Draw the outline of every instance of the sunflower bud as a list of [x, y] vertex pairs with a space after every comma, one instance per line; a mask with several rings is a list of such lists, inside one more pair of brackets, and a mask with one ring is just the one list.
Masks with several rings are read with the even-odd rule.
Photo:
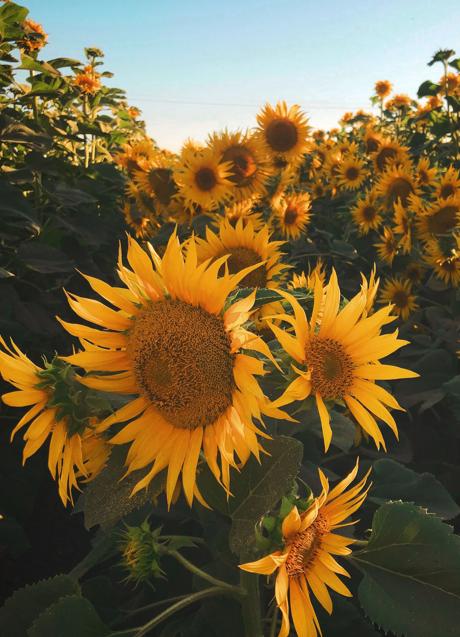
[[160, 566], [160, 555], [164, 552], [159, 541], [160, 528], [152, 530], [147, 520], [139, 526], [135, 527], [128, 526], [122, 534], [120, 545], [120, 551], [122, 555], [122, 567], [128, 572], [127, 579], [133, 581], [137, 584], [152, 579], [157, 579], [164, 578], [164, 573]]

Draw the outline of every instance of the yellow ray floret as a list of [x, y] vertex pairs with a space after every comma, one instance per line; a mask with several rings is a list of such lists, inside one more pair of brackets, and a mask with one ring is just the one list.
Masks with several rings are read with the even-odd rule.
[[352, 487], [348, 488], [357, 475], [358, 463], [347, 477], [330, 490], [328, 478], [319, 470], [322, 491], [305, 512], [300, 513], [296, 505], [282, 522], [283, 548], [253, 562], [240, 565], [241, 570], [264, 575], [273, 575], [276, 571], [275, 590], [276, 603], [281, 611], [281, 626], [277, 637], [289, 637], [291, 616], [298, 637], [318, 637], [321, 633], [319, 622], [312, 602], [312, 596], [331, 615], [333, 604], [329, 590], [351, 598], [352, 593], [338, 576], [350, 577], [349, 573], [339, 564], [334, 556], [345, 556], [351, 553], [350, 545], [354, 542], [353, 538], [343, 536], [334, 532], [343, 526], [343, 522], [360, 508], [366, 497], [370, 485], [366, 487], [367, 475]]
[[309, 322], [303, 309], [294, 297], [288, 293], [279, 291], [293, 307], [294, 317], [291, 321], [295, 331], [292, 335], [273, 324], [271, 328], [284, 349], [296, 361], [293, 367], [296, 377], [275, 404], [280, 407], [298, 400], [302, 401], [311, 395], [315, 398], [322, 425], [325, 448], [326, 452], [332, 439], [332, 432], [327, 402], [343, 401], [361, 426], [374, 440], [378, 448], [385, 445], [376, 417], [388, 425], [397, 436], [397, 426], [387, 407], [401, 409], [392, 395], [374, 382], [378, 380], [385, 380], [416, 377], [417, 373], [391, 365], [381, 364], [380, 359], [390, 355], [408, 342], [398, 339], [398, 331], [382, 335], [381, 328], [396, 319], [391, 314], [391, 307], [386, 307], [369, 316], [369, 290], [375, 296], [377, 284], [372, 279], [368, 285], [365, 280], [360, 292], [340, 310], [340, 290], [334, 270], [326, 287], [317, 276], [314, 294], [314, 305]]
[[230, 467], [242, 466], [253, 453], [257, 458], [261, 449], [258, 436], [266, 436], [254, 423], [254, 419], [261, 420], [263, 414], [284, 416], [264, 395], [255, 377], [265, 374], [263, 361], [248, 354], [251, 349], [271, 358], [270, 350], [258, 336], [245, 330], [243, 324], [248, 320], [255, 298], [254, 293], [224, 309], [228, 296], [258, 264], [248, 267], [235, 274], [217, 275], [229, 256], [199, 263], [195, 238], [188, 241], [185, 256], [177, 237], [173, 234], [162, 258], [152, 249], [148, 255], [134, 239], [128, 238], [127, 268], [120, 257], [117, 271], [125, 287], [114, 287], [93, 277], [86, 277], [92, 287], [111, 307], [98, 301], [69, 294], [69, 302], [78, 316], [100, 327], [94, 328], [62, 322], [68, 331], [81, 339], [85, 350], [65, 359], [92, 373], [81, 382], [98, 390], [134, 395], [133, 399], [108, 418], [101, 427], [108, 428], [115, 423], [127, 423], [112, 439], [112, 444], [130, 444], [127, 458], [128, 472], [147, 467], [146, 475], [137, 483], [134, 492], [146, 487], [160, 471], [167, 469], [166, 495], [169, 505], [181, 477], [186, 500], [191, 504], [194, 497], [201, 498], [196, 486], [197, 467], [201, 452], [218, 481], [229, 491], [230, 485]]
[[308, 139], [309, 128], [305, 116], [298, 105], [294, 105], [288, 108], [286, 102], [280, 102], [274, 107], [267, 104], [257, 116], [258, 127], [257, 132], [257, 138], [270, 156], [282, 158], [286, 161], [296, 161], [308, 150], [310, 143]]

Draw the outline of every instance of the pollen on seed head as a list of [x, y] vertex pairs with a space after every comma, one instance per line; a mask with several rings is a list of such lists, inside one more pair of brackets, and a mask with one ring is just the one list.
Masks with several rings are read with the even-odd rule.
[[329, 527], [326, 517], [320, 513], [312, 524], [302, 532], [296, 535], [290, 544], [288, 557], [285, 564], [287, 573], [289, 577], [298, 577], [307, 571], [317, 552], [321, 545], [321, 541], [324, 535], [328, 533]]
[[320, 394], [323, 398], [327, 399], [342, 398], [349, 389], [353, 382], [353, 374], [354, 364], [352, 359], [340, 342], [334, 339], [326, 338], [315, 336], [311, 340], [305, 353], [306, 361], [311, 373], [312, 392]]

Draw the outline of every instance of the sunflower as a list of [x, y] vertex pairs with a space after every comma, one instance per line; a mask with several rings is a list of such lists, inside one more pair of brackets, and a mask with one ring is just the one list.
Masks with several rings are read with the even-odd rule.
[[324, 269], [325, 265], [321, 258], [317, 262], [313, 269], [309, 266], [308, 274], [303, 273], [297, 274], [293, 274], [292, 278], [288, 285], [289, 289], [308, 289], [313, 291], [315, 286], [316, 277], [319, 277], [322, 283], [325, 281], [326, 273]]
[[393, 98], [387, 101], [384, 108], [391, 110], [403, 110], [411, 107], [412, 101], [410, 97], [406, 94], [395, 94]]
[[381, 241], [373, 245], [377, 248], [377, 252], [380, 259], [389, 265], [391, 265], [398, 251], [398, 241], [393, 232], [389, 227], [385, 227], [383, 231], [383, 235], [380, 237]]
[[393, 165], [386, 169], [381, 175], [375, 187], [376, 194], [384, 198], [387, 206], [391, 208], [394, 203], [398, 202], [405, 207], [409, 204], [409, 195], [418, 195], [420, 190], [409, 168]]
[[399, 241], [399, 246], [401, 246], [402, 252], [406, 254], [410, 253], [412, 248], [412, 217], [407, 209], [399, 201], [394, 204], [394, 225], [393, 229], [396, 234], [403, 235]]
[[257, 116], [258, 128], [256, 134], [266, 152], [273, 157], [278, 157], [288, 162], [296, 161], [310, 148], [308, 138], [309, 128], [306, 117], [298, 105], [293, 105], [289, 109], [285, 101], [277, 103], [275, 108], [267, 104]]
[[447, 199], [453, 196], [460, 194], [460, 184], [459, 171], [452, 166], [450, 166], [447, 170], [444, 175], [442, 175], [436, 188], [436, 195], [441, 199]]
[[393, 277], [386, 280], [380, 295], [380, 302], [392, 304], [394, 310], [402, 320], [407, 320], [408, 316], [418, 307], [416, 303], [416, 298], [412, 293], [412, 282], [406, 279], [399, 277]]
[[127, 171], [129, 175], [133, 174], [135, 170], [145, 169], [154, 158], [156, 154], [152, 141], [148, 139], [142, 139], [122, 145], [122, 151], [114, 155], [114, 161], [121, 167]]
[[78, 87], [81, 93], [88, 95], [92, 95], [96, 93], [101, 87], [100, 76], [91, 65], [87, 65], [89, 66], [84, 67], [83, 72], [77, 73], [73, 80], [74, 85]]
[[312, 183], [310, 188], [312, 196], [314, 199], [318, 199], [323, 197], [325, 196], [327, 191], [323, 182], [319, 180], [317, 180]]
[[[340, 290], [334, 269], [326, 287], [317, 276], [314, 294], [314, 304], [311, 317], [309, 322], [303, 309], [293, 296], [281, 290], [277, 291], [293, 306], [294, 318], [288, 319], [294, 329], [293, 336], [272, 323], [271, 328], [283, 348], [297, 363], [292, 366], [296, 377], [274, 404], [278, 407], [314, 396], [321, 421], [326, 452], [329, 447], [332, 437], [329, 413], [325, 402], [343, 401], [361, 426], [374, 440], [378, 448], [382, 445], [385, 449], [385, 442], [374, 415], [387, 424], [397, 436], [397, 425], [385, 405], [397, 409], [401, 409], [395, 399], [374, 381], [416, 377], [414, 372], [391, 365], [381, 364], [380, 359], [391, 354], [408, 342], [398, 339], [398, 330], [390, 334], [381, 335], [381, 328], [396, 319], [391, 314], [391, 307], [386, 307], [365, 318], [363, 314], [368, 305], [368, 286], [364, 283], [359, 293], [339, 311]], [[321, 321], [317, 320], [321, 311]]]
[[426, 268], [423, 264], [418, 261], [410, 261], [407, 265], [404, 271], [404, 278], [412, 284], [419, 284], [422, 280], [424, 276]]
[[334, 179], [338, 178], [342, 161], [343, 159], [341, 152], [336, 148], [329, 150], [326, 156], [324, 163], [324, 171], [328, 174], [330, 178]]
[[283, 236], [289, 239], [295, 239], [299, 238], [306, 228], [310, 220], [311, 212], [311, 199], [308, 193], [304, 192], [299, 194], [284, 195], [274, 207], [275, 216], [277, 223], [281, 230]]
[[377, 150], [373, 155], [373, 158], [376, 171], [380, 173], [383, 172], [393, 164], [406, 164], [409, 159], [407, 148], [401, 145], [397, 142], [389, 139], [383, 139], [380, 144]]
[[270, 241], [270, 234], [268, 226], [264, 225], [261, 230], [256, 230], [250, 221], [245, 224], [241, 218], [234, 227], [228, 220], [224, 219], [220, 222], [217, 235], [207, 226], [205, 240], [201, 239], [196, 240], [198, 262], [222, 260], [222, 257], [228, 256], [225, 265], [221, 264], [221, 270], [228, 269], [229, 273], [234, 275], [257, 264], [262, 264], [247, 274], [239, 283], [240, 287], [256, 288], [254, 287], [269, 288], [277, 287], [276, 280], [287, 267], [281, 260], [280, 246], [284, 245], [282, 241]]
[[30, 19], [25, 19], [22, 24], [22, 27], [24, 31], [24, 38], [18, 41], [19, 46], [29, 52], [38, 51], [45, 46], [48, 40], [48, 36], [44, 30], [42, 25]]
[[375, 83], [375, 88], [374, 86], [375, 94], [382, 99], [388, 96], [391, 92], [392, 88], [392, 84], [387, 80], [380, 80]]
[[133, 229], [136, 237], [141, 237], [141, 238], [149, 236], [153, 232], [152, 223], [154, 219], [152, 215], [147, 215], [139, 210], [135, 203], [129, 201], [124, 204], [123, 211], [126, 224]]
[[417, 231], [420, 239], [425, 242], [428, 241], [436, 236], [448, 234], [452, 233], [458, 225], [460, 218], [460, 193], [459, 195], [450, 197], [447, 199], [439, 199], [432, 203], [425, 206], [420, 203], [418, 207], [416, 221]]
[[131, 395], [132, 399], [101, 423], [101, 431], [117, 423], [128, 423], [110, 440], [114, 444], [131, 443], [127, 458], [128, 472], [149, 467], [146, 474], [135, 486], [133, 494], [147, 486], [158, 473], [167, 468], [166, 495], [169, 506], [181, 475], [186, 500], [191, 505], [194, 497], [201, 498], [196, 485], [197, 466], [201, 452], [214, 475], [229, 493], [231, 468], [244, 463], [252, 453], [258, 458], [261, 448], [257, 435], [266, 436], [253, 422], [264, 414], [284, 416], [264, 395], [255, 377], [264, 374], [264, 363], [246, 352], [254, 350], [272, 359], [269, 349], [262, 340], [242, 327], [249, 317], [255, 298], [255, 292], [224, 309], [229, 295], [258, 265], [246, 268], [234, 275], [227, 273], [217, 276], [228, 256], [199, 264], [197, 256], [197, 247], [193, 236], [188, 242], [185, 257], [177, 236], [172, 234], [162, 258], [152, 249], [149, 256], [134, 239], [128, 237], [127, 268], [119, 258], [118, 273], [125, 287], [114, 287], [94, 277], [86, 276], [90, 286], [116, 309], [95, 300], [68, 294], [69, 304], [78, 315], [99, 327], [61, 322], [69, 333], [80, 338], [85, 349], [64, 359], [91, 373], [80, 382], [97, 390]]
[[92, 478], [103, 467], [108, 456], [108, 448], [105, 442], [96, 438], [94, 418], [83, 417], [80, 411], [72, 409], [65, 401], [69, 387], [69, 368], [60, 376], [63, 362], [46, 363], [43, 369], [29, 360], [13, 341], [10, 348], [0, 335], [0, 373], [4, 380], [13, 385], [17, 390], [3, 394], [2, 399], [5, 404], [12, 407], [28, 407], [27, 411], [18, 422], [11, 435], [12, 440], [17, 431], [28, 426], [23, 437], [26, 443], [23, 450], [23, 464], [43, 446], [49, 437], [48, 467], [53, 478], [58, 481], [58, 492], [65, 507], [68, 501], [73, 503], [72, 488], [78, 487], [77, 476]]
[[428, 158], [422, 157], [419, 161], [415, 169], [415, 172], [419, 185], [425, 187], [431, 187], [435, 184], [437, 173], [437, 169], [431, 166]]
[[353, 595], [338, 575], [349, 577], [349, 573], [335, 560], [334, 555], [345, 556], [351, 553], [350, 545], [356, 540], [333, 532], [344, 526], [344, 521], [357, 511], [366, 498], [369, 487], [365, 488], [369, 472], [356, 484], [348, 489], [358, 473], [358, 461], [351, 473], [331, 490], [325, 474], [319, 468], [319, 475], [322, 491], [302, 514], [295, 505], [282, 522], [283, 548], [256, 561], [240, 565], [242, 570], [263, 575], [271, 575], [277, 571], [275, 587], [276, 602], [281, 611], [281, 627], [277, 637], [288, 637], [290, 633], [290, 614], [298, 637], [316, 637], [322, 634], [311, 598], [311, 594], [330, 615], [333, 609], [333, 604], [328, 588], [339, 594], [349, 597]]
[[234, 184], [230, 181], [231, 173], [231, 162], [222, 163], [221, 157], [216, 155], [211, 148], [196, 152], [189, 149], [181, 153], [181, 162], [176, 171], [175, 179], [179, 186], [181, 195], [188, 206], [199, 205], [205, 210], [214, 209], [231, 197]]
[[158, 150], [155, 154], [155, 157], [147, 161], [143, 166], [142, 170], [134, 170], [133, 179], [138, 188], [148, 194], [155, 202], [158, 209], [164, 211], [171, 205], [178, 191], [178, 187], [174, 179], [174, 167], [175, 163], [174, 159]]
[[376, 131], [371, 127], [367, 127], [364, 134], [363, 139], [365, 147], [367, 153], [371, 153], [377, 151], [379, 146], [382, 141], [382, 135]]
[[351, 211], [354, 221], [363, 235], [367, 234], [371, 230], [377, 230], [382, 222], [381, 210], [377, 200], [377, 196], [374, 189], [368, 192], [365, 198], [358, 200], [357, 204]]
[[364, 162], [355, 155], [347, 155], [342, 161], [338, 170], [338, 184], [345, 189], [350, 190], [356, 190], [362, 185], [368, 173], [364, 167]]
[[232, 226], [236, 226], [237, 222], [241, 219], [244, 227], [250, 220], [255, 230], [261, 229], [264, 224], [264, 221], [261, 213], [253, 208], [257, 202], [257, 198], [252, 197], [234, 204], [225, 208], [224, 214], [226, 219], [230, 222]]
[[248, 133], [237, 132], [231, 133], [226, 131], [220, 134], [213, 134], [210, 138], [208, 144], [214, 151], [216, 155], [221, 157], [223, 162], [229, 162], [232, 175], [228, 178], [235, 185], [234, 195], [239, 201], [255, 195], [265, 193], [265, 183], [270, 173], [270, 167], [259, 141]]
[[460, 284], [460, 241], [458, 237], [455, 237], [455, 242], [454, 246], [442, 246], [440, 242], [434, 239], [428, 241], [425, 247], [425, 252], [424, 259], [433, 269], [437, 277], [443, 281], [446, 285], [450, 285], [457, 288]]

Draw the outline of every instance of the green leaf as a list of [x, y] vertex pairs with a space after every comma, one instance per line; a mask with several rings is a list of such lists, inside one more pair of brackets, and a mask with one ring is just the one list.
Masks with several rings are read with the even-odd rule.
[[417, 96], [420, 98], [428, 96], [432, 96], [437, 95], [440, 89], [440, 85], [436, 84], [429, 80], [427, 80], [420, 85], [417, 92]]
[[135, 485], [146, 473], [147, 469], [135, 471], [123, 478], [126, 472], [125, 460], [126, 450], [121, 447], [115, 447], [112, 451], [110, 458], [106, 467], [94, 480], [89, 483], [83, 494], [78, 501], [75, 511], [84, 513], [85, 528], [89, 529], [98, 524], [104, 529], [108, 529], [117, 523], [121, 518], [159, 496], [163, 490], [166, 482], [164, 472], [160, 473], [150, 484], [148, 488], [140, 491], [131, 497], [131, 493]]
[[0, 610], [0, 634], [9, 637], [25, 637], [27, 629], [31, 626], [36, 617], [63, 596], [79, 594], [78, 583], [67, 575], [58, 575], [56, 577], [38, 582], [15, 591]]
[[55, 69], [67, 67], [73, 67], [82, 66], [82, 63], [78, 60], [70, 58], [64, 57], [57, 57], [59, 58], [54, 58], [48, 61], [48, 64], [55, 68]]
[[366, 548], [353, 554], [350, 559], [365, 575], [357, 591], [362, 607], [369, 618], [386, 632], [390, 631], [399, 637], [457, 637], [460, 624], [460, 537], [453, 534], [453, 529], [438, 518], [413, 504], [398, 502], [384, 504], [374, 515], [372, 533]]
[[434, 513], [445, 519], [453, 519], [460, 513], [460, 509], [444, 486], [431, 473], [424, 473], [420, 474], [408, 468], [393, 460], [384, 458], [373, 463], [373, 485], [369, 499], [381, 505], [390, 500], [400, 499], [406, 502], [412, 502], [427, 509], [430, 513]]
[[90, 602], [82, 597], [75, 595], [64, 597], [54, 604], [38, 617], [38, 618], [27, 632], [28, 637], [103, 637], [111, 632], [109, 628], [102, 622], [96, 611]]
[[[347, 452], [352, 448], [355, 439], [356, 425], [351, 419], [336, 410], [332, 409], [330, 412], [332, 433], [332, 444], [342, 451]], [[323, 442], [323, 432], [319, 415], [316, 408], [306, 413], [305, 421], [308, 430], [310, 430]]]
[[56, 248], [37, 241], [27, 243], [23, 243], [18, 251], [18, 257], [29, 269], [42, 273], [69, 272], [73, 270], [75, 266], [75, 262], [68, 258], [67, 255]]
[[263, 516], [268, 513], [289, 490], [298, 473], [303, 453], [303, 445], [296, 439], [280, 436], [263, 444], [264, 448], [270, 455], [262, 455], [260, 465], [253, 456], [239, 473], [233, 473], [231, 479], [231, 491], [233, 495], [227, 498], [223, 489], [215, 480], [209, 470], [204, 469], [199, 479], [199, 486], [205, 500], [214, 508], [231, 517], [232, 523], [229, 539], [230, 549], [242, 559], [246, 559], [254, 553], [256, 544], [255, 528]]

